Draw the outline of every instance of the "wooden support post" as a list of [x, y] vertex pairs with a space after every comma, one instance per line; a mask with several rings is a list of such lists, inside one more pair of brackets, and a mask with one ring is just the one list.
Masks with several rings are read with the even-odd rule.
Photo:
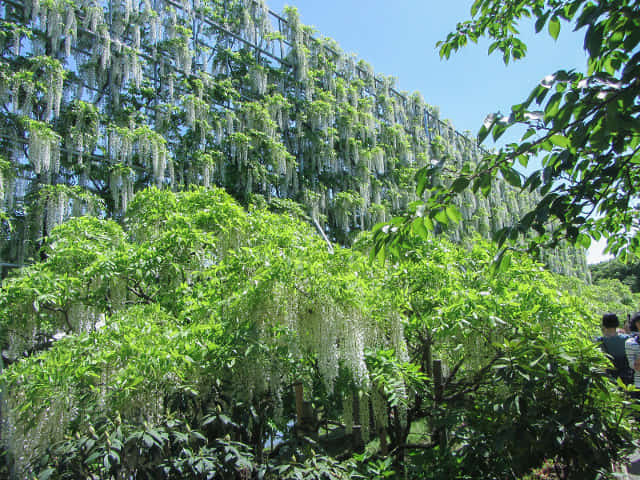
[[[442, 361], [438, 359], [433, 361], [434, 394], [434, 403], [436, 407], [442, 402], [444, 390], [443, 373]], [[437, 442], [441, 449], [445, 449], [447, 445], [448, 437], [446, 429], [440, 425], [434, 433]]]
[[443, 378], [442, 361], [438, 359], [433, 360], [433, 371], [434, 385], [435, 393], [434, 391], [436, 403], [438, 403], [442, 400], [443, 386]]
[[295, 393], [296, 410], [297, 420], [297, 424], [301, 425], [303, 421], [304, 412], [303, 408], [303, 386], [302, 382], [298, 382], [293, 385]]
[[352, 444], [355, 452], [359, 452], [363, 449], [364, 445], [362, 434], [362, 429], [361, 425], [353, 425], [352, 430]]
[[429, 335], [426, 339], [425, 344], [426, 342], [425, 349], [426, 349], [424, 357], [425, 359], [425, 365], [422, 367], [426, 367], [426, 372], [427, 376], [432, 377], [433, 373], [433, 363], [432, 342], [432, 338], [430, 332]]
[[353, 396], [352, 399], [352, 410], [353, 424], [355, 425], [359, 425], [360, 423], [360, 404], [358, 392], [356, 391]]
[[364, 443], [362, 435], [362, 427], [360, 424], [360, 404], [359, 393], [356, 389], [352, 398], [353, 400], [353, 404], [352, 413], [353, 417], [352, 438], [352, 443], [354, 450], [359, 452], [364, 447]]
[[380, 448], [381, 454], [386, 456], [388, 454], [387, 433], [386, 428], [382, 427], [379, 430]]
[[302, 420], [305, 425], [313, 426], [316, 422], [315, 413], [313, 409], [312, 402], [310, 401], [303, 401], [303, 409]]

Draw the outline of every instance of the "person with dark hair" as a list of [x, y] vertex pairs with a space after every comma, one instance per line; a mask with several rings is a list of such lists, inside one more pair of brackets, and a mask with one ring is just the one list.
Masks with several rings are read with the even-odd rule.
[[[625, 384], [631, 384], [634, 380], [634, 372], [628, 363], [626, 343], [630, 336], [623, 334], [619, 334], [617, 330], [620, 324], [617, 314], [611, 313], [607, 313], [602, 316], [602, 336], [596, 339], [600, 344], [601, 349], [612, 361], [614, 368], [607, 370], [607, 374], [614, 380], [620, 377]], [[640, 348], [638, 352], [640, 355]]]
[[633, 383], [636, 388], [640, 390], [640, 343], [638, 343], [638, 336], [640, 332], [640, 312], [636, 312], [630, 317], [629, 328], [632, 335], [625, 341], [625, 351], [628, 363], [634, 372], [634, 379]]

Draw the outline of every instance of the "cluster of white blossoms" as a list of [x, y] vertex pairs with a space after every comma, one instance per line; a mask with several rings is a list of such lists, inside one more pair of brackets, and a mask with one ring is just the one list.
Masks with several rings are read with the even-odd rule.
[[242, 36], [250, 43], [255, 44], [257, 39], [257, 32], [255, 23], [253, 18], [250, 12], [247, 8], [243, 8], [241, 14], [241, 26]]
[[51, 67], [47, 69], [48, 77], [46, 81], [45, 104], [46, 102], [45, 118], [49, 119], [52, 115], [59, 116], [61, 103], [63, 92], [63, 88], [64, 72], [60, 65], [56, 63]]
[[124, 128], [111, 128], [108, 133], [108, 151], [111, 158], [115, 163], [129, 164], [133, 155], [133, 133], [131, 130]]
[[[146, 126], [134, 129], [113, 127], [109, 132], [109, 152], [114, 163], [121, 163], [127, 165], [131, 165], [134, 153], [138, 153], [139, 161], [144, 165], [151, 165], [153, 178], [158, 186], [163, 184], [165, 177], [165, 172], [170, 163], [164, 139], [159, 135]], [[113, 179], [116, 183], [125, 182], [125, 178], [119, 177], [116, 175]]]
[[14, 113], [20, 113], [24, 115], [29, 115], [33, 109], [35, 103], [39, 101], [38, 97], [41, 93], [45, 104], [44, 120], [50, 120], [53, 115], [59, 116], [63, 93], [64, 70], [58, 60], [51, 60], [46, 57], [34, 57], [33, 63], [37, 65], [38, 75], [43, 76], [41, 84], [45, 87], [42, 91], [35, 91], [36, 82], [31, 72], [19, 71], [12, 75], [0, 85], [2, 91], [0, 98], [6, 100], [6, 96], [11, 92], [12, 106]]
[[75, 303], [70, 306], [67, 314], [69, 323], [73, 328], [73, 332], [88, 332], [93, 331], [105, 324], [105, 314], [100, 312], [94, 307], [89, 306], [79, 303]]
[[380, 147], [376, 147], [371, 151], [372, 165], [372, 170], [382, 176], [385, 172], [385, 159], [384, 150]]
[[[189, 44], [190, 39], [181, 33], [178, 21], [177, 12], [173, 7], [165, 11], [167, 21], [165, 22], [164, 35], [165, 39], [173, 44], [173, 58], [176, 68], [188, 76], [192, 73], [193, 57], [194, 53]], [[185, 13], [189, 14], [189, 10]]]
[[203, 166], [202, 173], [202, 185], [206, 188], [210, 188], [211, 186], [212, 171], [213, 169], [212, 165], [210, 163], [206, 162]]
[[206, 101], [202, 99], [202, 88], [198, 88], [195, 94], [186, 95], [182, 97], [182, 101], [185, 112], [185, 116], [186, 124], [195, 131], [199, 133], [200, 146], [204, 146], [206, 141], [206, 136], [211, 128], [206, 119], [208, 118], [209, 106]]
[[163, 142], [160, 141], [159, 137], [155, 135], [151, 136], [144, 135], [139, 138], [139, 152], [144, 161], [145, 158], [151, 157], [151, 161], [153, 176], [157, 185], [162, 186], [165, 177], [165, 173], [168, 163], [168, 153]]
[[[243, 292], [242, 301], [232, 315], [242, 318], [250, 318], [256, 327], [260, 344], [265, 346], [234, 366], [234, 391], [241, 392], [250, 398], [267, 393], [272, 396], [280, 395], [285, 387], [293, 381], [308, 381], [307, 375], [291, 379], [291, 364], [272, 353], [285, 346], [291, 358], [311, 356], [316, 359], [317, 371], [327, 390], [333, 392], [341, 367], [350, 372], [354, 384], [359, 392], [359, 417], [354, 422], [361, 424], [364, 438], [368, 438], [369, 412], [369, 401], [373, 402], [376, 425], [385, 425], [385, 400], [370, 396], [366, 393], [372, 386], [365, 360], [365, 351], [392, 347], [399, 352], [400, 360], [406, 357], [400, 315], [390, 313], [384, 327], [358, 308], [338, 301], [331, 295], [315, 291], [313, 295], [304, 292], [311, 287], [310, 278], [291, 278], [287, 282], [268, 280], [255, 280], [250, 292]], [[346, 425], [350, 425], [351, 398], [348, 394], [344, 401], [344, 416]]]
[[[296, 79], [304, 85], [309, 84], [309, 67], [307, 55], [307, 48], [305, 44], [305, 34], [299, 18], [297, 10], [293, 9], [287, 10], [288, 34], [288, 40], [292, 43], [293, 58], [295, 66]], [[309, 95], [305, 93], [306, 99], [311, 100]]]
[[245, 0], [243, 5], [242, 26], [244, 37], [250, 42], [254, 44], [259, 44], [265, 40], [265, 36], [272, 32], [272, 26], [269, 19], [269, 10], [264, 0]]
[[73, 395], [68, 395], [64, 392], [49, 398], [46, 406], [32, 418], [30, 422], [22, 417], [21, 408], [27, 401], [24, 391], [19, 388], [13, 388], [10, 395], [1, 396], [2, 408], [1, 428], [3, 444], [8, 452], [12, 452], [14, 478], [33, 478], [35, 463], [43, 456], [46, 450], [51, 444], [63, 440], [65, 427], [78, 416], [78, 410], [75, 404]]
[[69, 208], [69, 199], [66, 193], [60, 189], [56, 189], [48, 194], [46, 200], [46, 220], [47, 232], [49, 232], [56, 226], [61, 224], [66, 219]]
[[243, 167], [247, 165], [248, 163], [249, 146], [248, 137], [238, 135], [233, 138], [231, 145], [231, 155], [235, 162], [238, 166]]
[[131, 175], [131, 172], [123, 173], [122, 169], [115, 168], [111, 171], [109, 184], [114, 204], [114, 208], [118, 211], [124, 212], [125, 211], [130, 200], [133, 198], [134, 192], [133, 193], [134, 180]]
[[262, 68], [254, 66], [250, 70], [249, 75], [252, 88], [257, 95], [263, 95], [267, 92], [268, 79], [266, 71]]
[[378, 123], [372, 112], [370, 110], [370, 105], [364, 111], [360, 112], [361, 126], [360, 132], [362, 137], [365, 141], [369, 142], [374, 146], [377, 142], [378, 131], [377, 127]]
[[236, 119], [235, 113], [230, 109], [228, 109], [225, 114], [225, 118], [224, 123], [226, 128], [226, 132], [228, 136], [232, 135], [236, 131], [235, 127]]
[[281, 132], [285, 132], [289, 127], [290, 118], [289, 117], [289, 105], [281, 94], [276, 94], [266, 98], [267, 102], [267, 107], [272, 119], [278, 126]]
[[337, 208], [335, 214], [336, 212], [335, 220], [337, 225], [341, 231], [348, 233], [351, 229], [351, 211], [342, 204], [340, 203]]
[[111, 37], [109, 34], [108, 27], [104, 24], [99, 25], [99, 37], [100, 39], [98, 48], [96, 52], [99, 57], [99, 64], [102, 71], [106, 71], [110, 65], [111, 59]]
[[142, 64], [139, 56], [138, 49], [123, 46], [121, 49], [122, 53], [119, 57], [119, 62], [112, 62], [111, 67], [113, 77], [114, 76], [122, 76], [122, 83], [131, 82], [135, 87], [139, 87], [141, 85], [143, 77]]
[[42, 172], [57, 172], [59, 168], [60, 153], [59, 148], [60, 137], [47, 127], [39, 122], [29, 122], [29, 159], [34, 169], [34, 173], [39, 174]]
[[319, 108], [313, 109], [311, 113], [311, 125], [314, 130], [324, 132], [322, 133], [327, 133], [327, 130], [334, 125], [335, 119], [335, 115], [332, 107], [324, 102], [322, 102], [323, 105]]

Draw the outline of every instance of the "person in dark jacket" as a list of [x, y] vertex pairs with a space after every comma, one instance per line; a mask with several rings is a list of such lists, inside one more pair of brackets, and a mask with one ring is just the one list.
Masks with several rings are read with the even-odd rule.
[[605, 313], [602, 318], [602, 336], [596, 339], [600, 344], [601, 348], [605, 354], [611, 358], [613, 364], [613, 368], [607, 369], [607, 374], [613, 379], [621, 378], [624, 383], [628, 385], [634, 381], [634, 370], [629, 366], [628, 359], [628, 354], [626, 344], [631, 336], [624, 334], [620, 334], [617, 330], [620, 324], [619, 320], [616, 314], [612, 313]]

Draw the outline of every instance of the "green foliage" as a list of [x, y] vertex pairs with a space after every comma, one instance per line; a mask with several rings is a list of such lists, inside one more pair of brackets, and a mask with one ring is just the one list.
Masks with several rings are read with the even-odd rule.
[[[540, 122], [544, 128], [525, 150], [512, 146], [481, 163], [478, 148], [461, 137], [416, 95], [406, 99], [393, 90], [393, 79], [376, 79], [371, 66], [344, 55], [330, 42], [316, 41], [291, 8], [280, 32], [272, 31], [262, 2], [202, 2], [191, 9], [159, 1], [133, 12], [129, 3], [107, 2], [105, 11], [63, 0], [49, 0], [17, 8], [7, 4], [0, 27], [1, 144], [8, 151], [25, 153], [1, 165], [3, 190], [16, 190], [4, 179], [29, 178], [26, 202], [7, 206], [6, 214], [27, 237], [26, 250], [21, 235], [6, 232], [9, 258], [34, 259], [34, 265], [15, 272], [0, 289], [0, 343], [8, 365], [2, 372], [3, 461], [15, 478], [393, 478], [510, 478], [527, 473], [550, 457], [566, 467], [569, 478], [583, 478], [609, 466], [629, 444], [628, 405], [602, 374], [607, 361], [590, 339], [602, 309], [615, 305], [612, 285], [590, 288], [552, 275], [526, 256], [471, 239], [459, 246], [430, 233], [446, 231], [456, 240], [496, 231], [502, 244], [533, 228], [541, 231], [549, 217], [560, 218], [557, 232], [576, 233], [554, 182], [564, 170], [594, 181], [613, 174], [615, 188], [617, 157], [627, 158], [633, 185], [635, 98], [617, 97], [633, 84], [615, 50], [635, 12], [615, 24], [606, 10], [558, 11], [577, 2], [475, 2], [485, 31], [470, 24], [451, 45], [486, 32], [505, 42], [494, 45], [518, 59], [526, 49], [514, 36], [513, 20], [530, 10], [555, 38], [562, 19], [589, 19], [589, 48], [594, 59], [609, 55], [609, 63], [593, 63], [589, 76], [559, 72], [512, 112], [513, 122]], [[406, 207], [411, 214], [376, 231], [396, 234], [390, 243], [364, 236], [360, 251], [333, 247], [302, 219], [312, 218], [317, 229], [342, 242]], [[523, 179], [513, 167], [535, 152], [548, 152], [542, 175]], [[577, 250], [558, 249], [555, 266], [585, 266]], [[397, 253], [393, 263], [367, 263], [371, 244]], [[499, 137], [508, 126], [502, 116], [491, 117], [481, 135]], [[603, 168], [601, 177], [590, 178], [589, 163], [570, 163], [585, 152]], [[303, 384], [302, 417], [294, 424], [296, 399], [291, 386]], [[633, 214], [617, 196], [600, 213], [617, 208], [624, 220]], [[214, 184], [224, 185], [233, 196], [254, 206], [246, 210]], [[546, 185], [541, 197], [517, 194]], [[519, 228], [509, 228], [514, 212], [524, 216]], [[623, 29], [617, 40], [596, 32]], [[587, 247], [589, 238], [578, 231], [575, 242]], [[181, 187], [196, 184], [205, 188], [172, 193]], [[282, 65], [268, 50], [280, 46]], [[80, 17], [92, 32], [77, 31]], [[635, 36], [621, 50], [634, 51]]]
[[[455, 197], [467, 186], [486, 194], [496, 187], [492, 180], [502, 178], [524, 192], [541, 192], [529, 212], [522, 213], [516, 222], [505, 224], [493, 236], [501, 246], [525, 236], [529, 252], [539, 252], [542, 246], [557, 246], [564, 238], [587, 249], [592, 240], [607, 239], [607, 251], [617, 254], [637, 253], [640, 242], [635, 226], [638, 218], [634, 195], [640, 183], [637, 167], [640, 138], [637, 125], [638, 78], [637, 46], [640, 41], [637, 32], [640, 10], [634, 1], [595, 3], [583, 0], [541, 1], [535, 0], [515, 1], [477, 0], [471, 9], [472, 19], [458, 24], [455, 32], [439, 43], [441, 56], [446, 58], [469, 42], [485, 36], [492, 40], [488, 51], [500, 50], [506, 63], [524, 57], [527, 48], [519, 36], [519, 21], [531, 18], [538, 33], [546, 27], [551, 37], [557, 38], [562, 22], [584, 32], [584, 46], [589, 56], [588, 72], [560, 70], [544, 78], [523, 102], [512, 107], [511, 112], [489, 114], [477, 135], [480, 142], [490, 135], [496, 140], [509, 128], [516, 125], [525, 127], [526, 131], [520, 140], [484, 157], [472, 171], [466, 171], [440, 165], [423, 168], [418, 175], [418, 186], [423, 185], [444, 169], [454, 179], [453, 184], [434, 185], [424, 205], [425, 214], [436, 224], [449, 222], [435, 216], [453, 203]], [[530, 166], [532, 158], [541, 158], [542, 165], [522, 179], [515, 169], [517, 164]], [[414, 213], [402, 223], [402, 232], [409, 232]], [[509, 254], [499, 256], [499, 261], [508, 261]], [[379, 247], [394, 241], [381, 239]]]
[[90, 425], [86, 434], [79, 434], [53, 447], [50, 454], [39, 460], [44, 467], [38, 475], [38, 479], [50, 479], [83, 478], [94, 476], [101, 478], [115, 478], [134, 469], [138, 477], [174, 479], [190, 478], [195, 479], [234, 478], [251, 475], [253, 458], [247, 445], [222, 438], [211, 440], [206, 436], [216, 430], [210, 426], [218, 416], [206, 416], [203, 433], [176, 419], [168, 419], [158, 426], [124, 424], [119, 416], [113, 421], [101, 417], [94, 425]]
[[590, 271], [593, 282], [597, 283], [603, 280], [618, 280], [623, 284], [630, 288], [633, 293], [640, 293], [640, 262], [633, 260], [627, 262], [623, 262], [617, 259], [613, 259], [590, 266]]
[[637, 310], [640, 299], [640, 295], [631, 292], [628, 286], [615, 279], [600, 279], [591, 284], [587, 284], [570, 277], [560, 277], [559, 282], [560, 288], [575, 298], [579, 298], [584, 302], [589, 305], [592, 311], [597, 312], [616, 312], [621, 320], [624, 321], [628, 314], [632, 314]]
[[[4, 437], [13, 467], [24, 475], [37, 469], [36, 459], [49, 451], [52, 470], [65, 475], [114, 475], [119, 472], [155, 475], [161, 457], [191, 479], [204, 471], [181, 470], [174, 465], [186, 460], [180, 442], [154, 446], [145, 440], [155, 435], [130, 436], [144, 423], [146, 429], [163, 429], [170, 440], [189, 426], [204, 432], [211, 422], [226, 424], [222, 432], [211, 432], [192, 450], [217, 469], [234, 444], [219, 443], [226, 435], [250, 449], [257, 461], [243, 460], [228, 471], [257, 470], [268, 434], [287, 431], [293, 408], [284, 402], [293, 381], [302, 381], [323, 410], [332, 412], [341, 400], [330, 392], [369, 383], [364, 349], [406, 350], [401, 333], [398, 297], [383, 290], [384, 270], [368, 266], [365, 256], [345, 249], [330, 253], [325, 242], [306, 223], [258, 208], [246, 212], [222, 190], [197, 189], [177, 194], [164, 190], [152, 189], [140, 192], [130, 203], [122, 227], [112, 221], [87, 216], [71, 219], [52, 230], [44, 249], [46, 259], [6, 280], [0, 293], [3, 347], [12, 366], [2, 373], [9, 429]], [[115, 428], [105, 420], [121, 418], [122, 448], [116, 453], [108, 444]], [[202, 413], [218, 412], [217, 420], [206, 421]], [[151, 451], [133, 455], [143, 441]], [[109, 431], [93, 437], [99, 425]], [[206, 466], [214, 478], [227, 478]]]
[[[407, 291], [407, 313], [411, 316], [405, 330], [411, 362], [420, 366], [430, 379], [417, 388], [417, 400], [409, 405], [408, 414], [411, 423], [426, 421], [428, 434], [409, 434], [410, 440], [432, 448], [409, 450], [412, 474], [417, 478], [516, 478], [541, 464], [547, 458], [555, 458], [566, 467], [568, 478], [588, 478], [609, 465], [631, 442], [625, 419], [632, 411], [602, 374], [606, 362], [590, 339], [598, 330], [598, 314], [620, 305], [615, 287], [591, 287], [578, 280], [552, 274], [526, 256], [514, 253], [513, 261], [504, 267], [499, 276], [490, 274], [497, 247], [478, 240], [468, 249], [462, 249], [437, 238], [429, 237], [426, 242], [413, 239], [391, 280], [390, 288]], [[440, 359], [445, 367], [439, 384], [433, 359]]]
[[[268, 478], [389, 478], [405, 472], [413, 478], [465, 478], [522, 476], [548, 458], [557, 458], [575, 479], [607, 466], [630, 444], [626, 403], [602, 373], [607, 364], [600, 350], [591, 342], [604, 296], [601, 290], [586, 296], [577, 279], [570, 285], [578, 296], [563, 293], [567, 280], [552, 274], [524, 255], [517, 255], [500, 276], [489, 274], [496, 247], [480, 240], [465, 248], [440, 238], [413, 242], [411, 251], [394, 264], [369, 263], [362, 252], [341, 248], [332, 252], [311, 227], [290, 216], [271, 213], [257, 206], [246, 212], [223, 191], [199, 189], [178, 193], [150, 188], [132, 198], [121, 228], [116, 222], [88, 216], [69, 220], [56, 227], [46, 241], [44, 260], [6, 280], [0, 293], [3, 350], [10, 355], [3, 379], [6, 462], [18, 476], [35, 474], [45, 478], [148, 476], [156, 478], [242, 478], [252, 474]], [[307, 436], [291, 426], [295, 413], [292, 384], [299, 381], [317, 417]], [[368, 446], [363, 456], [345, 433], [349, 425], [359, 425]], [[365, 251], [372, 245], [371, 236], [363, 236], [356, 245]], [[334, 426], [321, 437], [317, 425]], [[283, 204], [284, 211], [295, 212], [295, 205]], [[435, 358], [445, 366], [440, 376]]]
[[[470, 475], [481, 464], [483, 470], [498, 476], [518, 476], [554, 455], [567, 466], [570, 478], [594, 478], [599, 468], [608, 468], [608, 462], [617, 456], [620, 450], [632, 448], [630, 434], [617, 428], [622, 419], [620, 411], [610, 410], [611, 396], [605, 378], [597, 374], [598, 355], [589, 344], [578, 348], [573, 342], [551, 344], [543, 341], [538, 337], [523, 333], [521, 338], [503, 343], [502, 355], [494, 361], [488, 374], [491, 378], [487, 387], [481, 387], [473, 407], [464, 411], [464, 427], [454, 433], [452, 443], [462, 442], [461, 456]], [[536, 443], [535, 450], [529, 447]]]

